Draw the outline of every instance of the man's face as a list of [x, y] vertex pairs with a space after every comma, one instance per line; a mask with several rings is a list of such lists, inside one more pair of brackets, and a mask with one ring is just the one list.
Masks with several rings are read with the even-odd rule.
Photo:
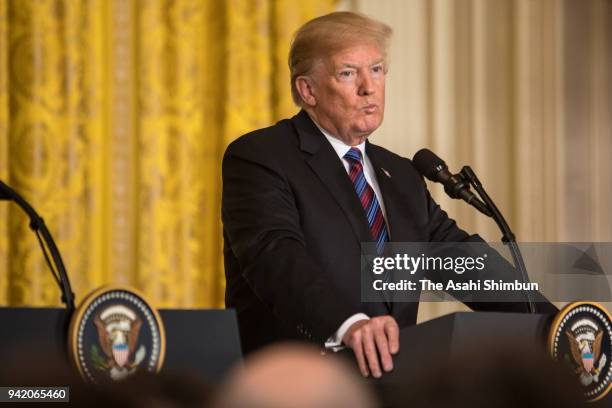
[[385, 72], [384, 59], [377, 46], [371, 45], [362, 45], [349, 48], [334, 55], [318, 64], [311, 75], [312, 83], [313, 104], [305, 107], [319, 125], [349, 145], [356, 145], [364, 141], [382, 122], [384, 114], [385, 92]]

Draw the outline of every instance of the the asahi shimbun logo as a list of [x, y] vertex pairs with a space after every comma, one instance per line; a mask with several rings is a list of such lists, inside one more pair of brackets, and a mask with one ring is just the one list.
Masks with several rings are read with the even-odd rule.
[[141, 295], [131, 289], [119, 287], [107, 287], [96, 291], [87, 297], [79, 307], [71, 322], [70, 333], [70, 346], [72, 359], [83, 377], [89, 381], [98, 382], [106, 380], [121, 380], [139, 371], [157, 372], [162, 367], [165, 351], [165, 338], [163, 326], [157, 311], [150, 306]]
[[576, 302], [565, 307], [554, 320], [549, 337], [549, 352], [555, 360], [564, 362], [569, 365], [574, 372], [579, 382], [583, 386], [586, 399], [593, 401], [603, 398], [609, 391], [612, 386], [612, 321], [610, 316], [604, 308], [596, 303], [584, 302]]

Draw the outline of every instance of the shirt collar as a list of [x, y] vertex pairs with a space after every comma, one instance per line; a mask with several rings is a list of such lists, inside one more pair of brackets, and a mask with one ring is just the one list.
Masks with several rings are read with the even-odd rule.
[[330, 143], [336, 152], [338, 156], [342, 159], [347, 152], [353, 147], [357, 148], [361, 151], [362, 157], [365, 157], [365, 144], [366, 144], [365, 140], [360, 144], [355, 146], [351, 146], [346, 144], [342, 141], [334, 136], [333, 136], [319, 125], [318, 123], [313, 120], [313, 122], [317, 127], [320, 130]]

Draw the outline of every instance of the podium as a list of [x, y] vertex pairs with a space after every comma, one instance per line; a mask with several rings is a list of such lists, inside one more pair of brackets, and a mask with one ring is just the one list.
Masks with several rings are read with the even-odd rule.
[[[501, 351], [509, 344], [544, 355], [546, 351], [546, 340], [554, 315], [533, 314], [461, 312], [448, 315], [414, 326], [403, 328], [400, 332], [400, 352], [394, 356], [394, 370], [381, 378], [368, 380], [386, 406], [396, 406], [395, 391], [399, 388], [407, 388], [416, 383], [423, 370], [431, 364], [434, 356], [437, 362], [449, 361], [459, 356], [465, 351], [481, 345], [489, 350], [497, 348]], [[177, 372], [194, 375], [213, 385], [222, 380], [228, 369], [240, 361], [242, 357], [235, 314], [234, 310], [189, 310], [159, 309], [165, 327], [166, 337], [166, 353], [162, 372]], [[66, 362], [66, 337], [68, 322], [66, 310], [58, 308], [5, 308], [0, 308], [0, 359], [13, 350], [36, 348], [37, 354], [44, 354]], [[352, 350], [346, 349], [338, 353], [356, 366]], [[597, 407], [610, 405], [610, 397], [591, 405]]]
[[[445, 361], [455, 358], [467, 350], [473, 350], [477, 344], [491, 349], [500, 348], [513, 344], [524, 349], [542, 353], [546, 352], [545, 345], [549, 327], [554, 316], [541, 314], [527, 314], [484, 312], [457, 312], [413, 326], [400, 329], [400, 351], [394, 358], [394, 370], [384, 375], [377, 383], [383, 386], [403, 385], [418, 377], [421, 369], [431, 363], [432, 356], [436, 356], [437, 361]], [[352, 353], [352, 350], [345, 350], [344, 353]]]
[[[420, 367], [427, 366], [433, 354], [438, 359], [449, 359], [478, 342], [489, 346], [497, 344], [506, 345], [510, 341], [521, 346], [545, 352], [545, 338], [553, 316], [537, 314], [459, 312], [441, 317], [421, 324], [405, 328], [400, 331], [400, 351], [394, 358], [394, 370], [374, 382], [384, 386], [402, 385], [419, 374]], [[217, 382], [233, 364], [241, 360], [241, 350], [235, 314], [234, 310], [193, 310], [159, 309], [165, 327], [166, 337], [166, 354], [162, 371], [179, 371], [194, 374], [208, 381]], [[66, 338], [69, 321], [63, 308], [19, 308], [1, 307], [0, 312], [0, 353], [30, 346], [42, 354], [64, 358], [67, 354]], [[340, 353], [350, 361], [355, 362], [352, 350], [346, 349]]]
[[[393, 357], [394, 367], [393, 371], [386, 373], [379, 379], [369, 377], [366, 381], [379, 397], [385, 407], [408, 406], [405, 402], [410, 400], [413, 390], [418, 390], [417, 385], [423, 384], [423, 375], [437, 373], [436, 368], [450, 366], [452, 361], [465, 361], [466, 355], [472, 356], [482, 348], [482, 353], [511, 350], [521, 350], [530, 355], [546, 355], [546, 343], [549, 330], [555, 315], [484, 312], [459, 312], [440, 317], [420, 324], [400, 329], [400, 351]], [[351, 349], [345, 349], [339, 353], [358, 369]], [[608, 406], [598, 403], [592, 406]]]
[[[166, 339], [166, 352], [162, 371], [188, 373], [212, 383], [219, 381], [230, 367], [241, 360], [241, 349], [236, 318], [234, 310], [195, 310], [159, 309], [160, 315], [165, 327]], [[55, 308], [22, 308], [0, 307], [0, 359], [5, 353], [30, 349], [36, 350], [37, 354], [49, 356], [58, 361], [67, 362], [67, 334], [69, 322], [65, 309]]]

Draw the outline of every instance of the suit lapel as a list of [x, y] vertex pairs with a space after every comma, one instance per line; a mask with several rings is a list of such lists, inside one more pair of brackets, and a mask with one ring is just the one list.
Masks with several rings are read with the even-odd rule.
[[372, 241], [368, 224], [363, 209], [344, 167], [333, 148], [309, 117], [305, 111], [300, 111], [292, 120], [297, 131], [301, 150], [310, 154], [306, 161], [341, 208], [348, 220], [359, 242], [368, 242]]

